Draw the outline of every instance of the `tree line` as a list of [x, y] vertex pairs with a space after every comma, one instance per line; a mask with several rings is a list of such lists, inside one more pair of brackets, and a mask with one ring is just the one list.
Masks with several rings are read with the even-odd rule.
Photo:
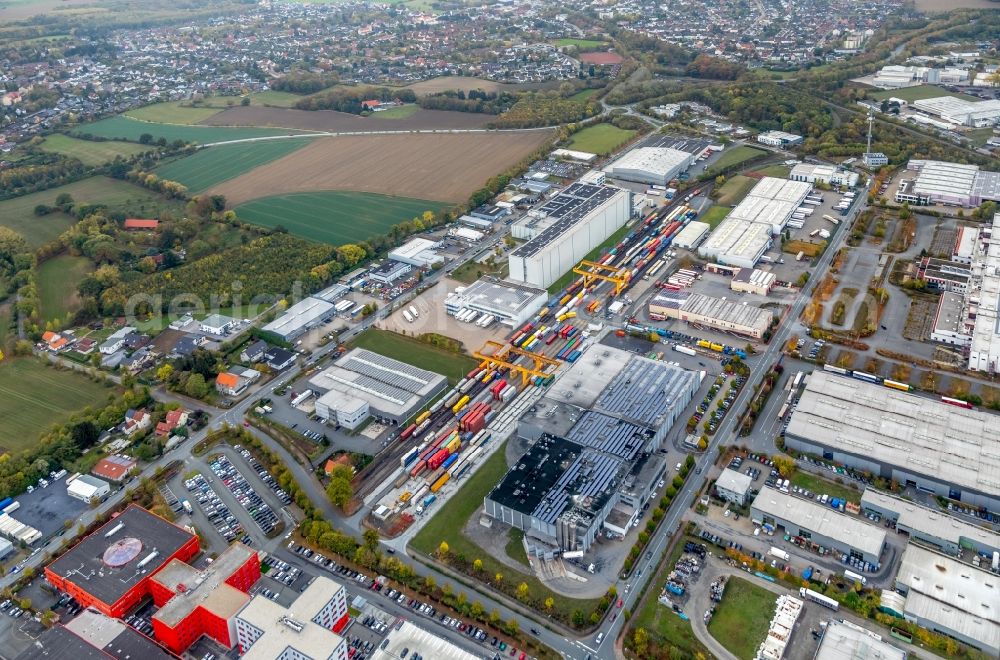
[[413, 103], [418, 99], [412, 90], [403, 88], [371, 87], [336, 87], [326, 92], [318, 93], [301, 99], [295, 103], [294, 108], [302, 110], [331, 110], [354, 114], [360, 114], [366, 110], [361, 103], [367, 100], [377, 100], [381, 102], [389, 102], [397, 100], [404, 103]]
[[522, 95], [512, 107], [489, 124], [489, 128], [528, 128], [559, 125], [576, 122], [597, 115], [600, 111], [600, 103], [592, 100], [575, 100], [563, 97], [557, 92], [530, 92]]
[[517, 102], [518, 95], [508, 92], [488, 92], [479, 89], [466, 92], [459, 90], [451, 90], [417, 98], [417, 103], [423, 108], [427, 109], [456, 111], [498, 115], [506, 111]]

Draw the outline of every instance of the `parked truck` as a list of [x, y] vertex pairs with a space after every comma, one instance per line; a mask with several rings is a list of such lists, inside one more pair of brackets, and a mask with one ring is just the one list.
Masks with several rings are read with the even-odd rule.
[[689, 347], [680, 344], [674, 345], [674, 350], [683, 354], [691, 356], [695, 356], [698, 354], [694, 350]]
[[184, 510], [189, 514], [193, 513], [193, 508], [189, 500], [185, 499], [181, 503]]
[[436, 494], [431, 494], [423, 499], [420, 505], [416, 506], [416, 514], [422, 514], [437, 498]]
[[786, 562], [790, 559], [789, 553], [776, 547], [771, 547], [769, 554]]

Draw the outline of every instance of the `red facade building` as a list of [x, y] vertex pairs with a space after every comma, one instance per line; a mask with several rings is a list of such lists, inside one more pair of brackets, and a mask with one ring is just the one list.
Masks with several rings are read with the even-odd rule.
[[155, 638], [178, 656], [203, 635], [207, 635], [225, 647], [230, 649], [236, 642], [234, 618], [250, 599], [248, 592], [261, 576], [258, 554], [240, 542], [230, 547], [205, 569], [200, 571], [180, 561], [172, 561], [150, 580], [150, 590], [156, 605], [160, 608], [152, 619]]
[[199, 545], [197, 536], [136, 505], [130, 505], [125, 510], [47, 566], [45, 570], [45, 578], [53, 587], [70, 595], [85, 607], [91, 607], [107, 616], [120, 618], [150, 594], [151, 577], [172, 561], [186, 562], [199, 553]]

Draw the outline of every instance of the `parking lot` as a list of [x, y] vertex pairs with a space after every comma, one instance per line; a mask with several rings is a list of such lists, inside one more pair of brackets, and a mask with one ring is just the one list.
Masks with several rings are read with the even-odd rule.
[[[279, 517], [246, 480], [242, 474], [230, 460], [225, 455], [219, 455], [210, 464], [212, 471], [232, 493], [258, 526], [265, 536], [272, 536], [277, 528], [280, 521]], [[227, 540], [231, 540], [227, 535]]]
[[[199, 474], [185, 481], [185, 486], [195, 500], [208, 520], [222, 537], [228, 542], [232, 542], [243, 533], [242, 526], [227, 505], [223, 503], [214, 489], [208, 482], [204, 475]], [[188, 500], [189, 505], [194, 505]]]

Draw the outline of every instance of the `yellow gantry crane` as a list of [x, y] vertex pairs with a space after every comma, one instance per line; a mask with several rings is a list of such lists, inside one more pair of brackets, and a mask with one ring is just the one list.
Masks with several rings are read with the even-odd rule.
[[[474, 357], [482, 361], [480, 365], [483, 369], [502, 367], [508, 369], [511, 374], [516, 373], [521, 374], [522, 387], [533, 377], [549, 378], [552, 374], [543, 370], [549, 367], [556, 368], [560, 367], [560, 362], [540, 354], [520, 349], [510, 345], [490, 340], [486, 342], [481, 350], [472, 353]], [[531, 366], [512, 363], [511, 356], [527, 358], [530, 362]]]
[[614, 296], [619, 295], [629, 280], [628, 270], [591, 261], [583, 260], [573, 269], [573, 273], [583, 276], [584, 288], [588, 288], [593, 284], [594, 280], [600, 280], [610, 282], [614, 285]]

